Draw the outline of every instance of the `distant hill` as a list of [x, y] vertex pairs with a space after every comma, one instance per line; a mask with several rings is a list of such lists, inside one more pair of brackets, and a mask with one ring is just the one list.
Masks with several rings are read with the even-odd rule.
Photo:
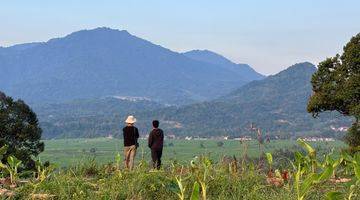
[[119, 130], [124, 123], [125, 117], [134, 113], [135, 112], [141, 112], [164, 108], [164, 105], [143, 98], [125, 97], [120, 97], [109, 97], [98, 99], [81, 99], [63, 103], [56, 103], [34, 106], [33, 109], [38, 115], [42, 127], [44, 131], [43, 138], [83, 137], [93, 137], [106, 136], [110, 134], [115, 135], [120, 133]]
[[258, 73], [248, 65], [246, 64], [238, 64], [234, 63], [228, 59], [223, 56], [211, 51], [207, 50], [193, 50], [184, 53], [182, 54], [192, 59], [199, 61], [205, 62], [216, 65], [220, 66], [225, 70], [229, 70], [237, 74], [243, 78], [243, 79], [248, 81], [264, 79], [262, 78], [266, 77]]
[[[159, 105], [145, 101], [138, 101], [140, 106], [132, 107], [126, 101], [120, 103], [113, 99], [87, 102], [83, 102], [67, 105], [54, 105], [36, 110], [40, 116], [46, 134], [50, 133], [57, 137], [82, 137], [106, 135], [110, 133], [117, 134], [121, 133], [121, 127], [127, 114], [133, 114], [139, 119], [137, 124], [142, 134], [146, 134], [151, 128], [151, 121], [158, 118], [161, 122], [161, 126], [168, 133], [174, 133], [178, 135], [209, 136], [229, 135], [234, 136], [253, 134], [249, 130], [251, 122], [261, 128], [267, 134], [285, 136], [285, 137], [311, 135], [321, 135], [342, 137], [329, 129], [331, 125], [337, 127], [351, 124], [349, 120], [335, 113], [325, 113], [315, 120], [306, 110], [307, 101], [311, 93], [310, 78], [316, 70], [315, 66], [310, 63], [298, 63], [279, 73], [261, 80], [253, 81], [216, 100], [178, 107]], [[55, 120], [49, 117], [53, 113], [57, 113], [61, 116]], [[83, 113], [79, 117], [77, 113]]]
[[[313, 119], [311, 115], [306, 110], [307, 101], [311, 94], [311, 86], [310, 82], [312, 74], [316, 71], [315, 66], [307, 62], [293, 65], [287, 69], [277, 74], [261, 80], [251, 82], [223, 97], [213, 101], [184, 106], [179, 108], [166, 108], [161, 110], [157, 113], [142, 113], [142, 117], [145, 121], [151, 118], [157, 118], [164, 122], [167, 130], [180, 134], [187, 135], [198, 135], [202, 136], [211, 135], [227, 135], [238, 136], [244, 134], [249, 134], [249, 127], [252, 122], [268, 133], [298, 134], [302, 135], [307, 134], [321, 134], [330, 131], [330, 125], [336, 125], [350, 124], [348, 120], [340, 117], [335, 113], [328, 113], [324, 114], [318, 119]], [[167, 125], [166, 122], [172, 122]]]
[[132, 35], [127, 32], [105, 28], [98, 28], [91, 30], [84, 30], [73, 33], [62, 38], [51, 39], [47, 42], [22, 44], [6, 48], [0, 48], [0, 89], [9, 95], [24, 99], [32, 105], [44, 103], [57, 103], [69, 101], [76, 99], [91, 99], [117, 95], [122, 96], [140, 96], [164, 103], [177, 104], [185, 104], [217, 98], [248, 82], [262, 76], [248, 68], [249, 73], [244, 70], [244, 74], [240, 73], [233, 73], [232, 69], [227, 69], [214, 63], [200, 61], [162, 47]]

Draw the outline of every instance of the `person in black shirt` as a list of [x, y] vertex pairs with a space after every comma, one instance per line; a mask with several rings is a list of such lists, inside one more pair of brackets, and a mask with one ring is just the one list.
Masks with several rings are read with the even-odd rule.
[[124, 158], [125, 168], [131, 170], [132, 170], [134, 166], [134, 160], [136, 155], [136, 151], [138, 146], [138, 142], [139, 134], [138, 130], [134, 125], [135, 121], [136, 123], [136, 118], [133, 116], [128, 116], [125, 122], [126, 122], [127, 126], [123, 128], [124, 149], [124, 154], [125, 160]]
[[161, 165], [161, 161], [163, 146], [164, 139], [164, 135], [163, 130], [159, 129], [159, 122], [158, 120], [154, 120], [152, 123], [153, 127], [153, 130], [150, 132], [148, 140], [148, 146], [151, 150], [151, 154], [153, 166], [154, 169], [160, 169]]

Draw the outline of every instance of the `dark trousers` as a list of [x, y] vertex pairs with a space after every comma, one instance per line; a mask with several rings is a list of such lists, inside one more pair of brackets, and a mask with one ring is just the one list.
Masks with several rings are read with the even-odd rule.
[[151, 153], [153, 168], [160, 169], [161, 163], [162, 149], [151, 149]]

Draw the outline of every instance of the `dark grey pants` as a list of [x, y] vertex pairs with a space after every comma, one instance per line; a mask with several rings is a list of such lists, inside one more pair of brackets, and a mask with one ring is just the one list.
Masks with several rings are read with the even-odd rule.
[[162, 150], [163, 149], [151, 149], [151, 153], [153, 168], [156, 169], [160, 169], [161, 164]]

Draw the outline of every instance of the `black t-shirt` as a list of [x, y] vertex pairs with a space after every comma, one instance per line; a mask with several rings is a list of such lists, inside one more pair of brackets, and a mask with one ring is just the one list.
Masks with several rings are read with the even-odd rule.
[[139, 133], [137, 128], [133, 126], [127, 126], [123, 128], [123, 132], [124, 146], [131, 146], [136, 144], [137, 142], [138, 137], [139, 139]]
[[163, 149], [164, 135], [163, 130], [158, 128], [154, 128], [151, 132], [148, 139], [148, 144], [149, 148], [156, 150], [161, 150]]

